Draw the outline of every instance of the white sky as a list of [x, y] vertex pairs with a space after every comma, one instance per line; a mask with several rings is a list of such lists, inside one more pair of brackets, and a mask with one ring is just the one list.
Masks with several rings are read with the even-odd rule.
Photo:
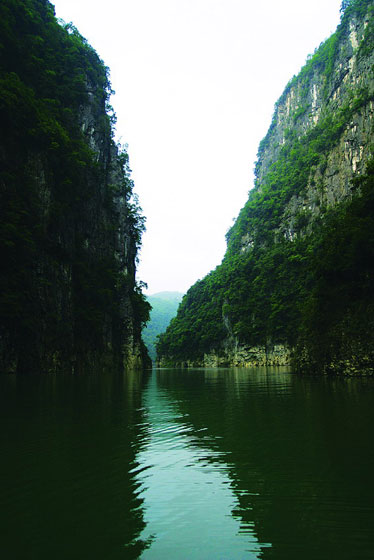
[[266, 133], [272, 117], [274, 105], [290, 78], [299, 71], [309, 54], [334, 31], [339, 21], [340, 0], [105, 0], [51, 0], [56, 8], [56, 15], [68, 22], [72, 21], [110, 69], [112, 86], [116, 93], [111, 99], [117, 116], [117, 136], [121, 143], [127, 143], [135, 188], [147, 220], [147, 231], [143, 238], [139, 278], [149, 285], [148, 293], [170, 290], [183, 292], [221, 262], [225, 249], [225, 233], [245, 202], [253, 181], [253, 169], [259, 143]]

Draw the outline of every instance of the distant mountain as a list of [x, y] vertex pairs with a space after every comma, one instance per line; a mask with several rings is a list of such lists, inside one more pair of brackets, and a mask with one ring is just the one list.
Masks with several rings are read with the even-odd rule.
[[166, 291], [146, 296], [147, 301], [151, 304], [152, 308], [150, 315], [150, 320], [142, 333], [144, 342], [148, 350], [149, 355], [154, 362], [156, 359], [156, 348], [155, 350], [157, 336], [165, 331], [169, 324], [172, 318], [176, 315], [179, 304], [183, 298], [183, 294], [178, 292], [170, 292]]
[[165, 300], [171, 302], [175, 301], [179, 303], [180, 303], [182, 299], [184, 294], [183, 294], [179, 292], [163, 291], [165, 292], [161, 292], [147, 296], [147, 301], [151, 302], [155, 300]]

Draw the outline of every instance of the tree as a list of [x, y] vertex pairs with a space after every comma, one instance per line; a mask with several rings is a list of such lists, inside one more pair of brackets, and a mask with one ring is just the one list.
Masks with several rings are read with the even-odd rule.
[[340, 9], [340, 13], [343, 15], [345, 11], [349, 6], [352, 2], [352, 0], [342, 0], [341, 6]]

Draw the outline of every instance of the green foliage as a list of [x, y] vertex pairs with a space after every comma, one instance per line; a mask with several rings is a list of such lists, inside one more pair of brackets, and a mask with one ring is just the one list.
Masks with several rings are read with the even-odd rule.
[[228, 244], [228, 253], [235, 253], [240, 249], [242, 237], [249, 233], [253, 240], [260, 243], [271, 242], [274, 236], [274, 230], [279, 227], [282, 219], [284, 206], [293, 195], [299, 195], [303, 193], [309, 184], [309, 178], [318, 166], [323, 166], [325, 161], [325, 154], [336, 145], [352, 116], [363, 106], [373, 99], [366, 89], [360, 89], [349, 97], [345, 104], [336, 113], [329, 113], [323, 118], [308, 132], [300, 138], [295, 130], [289, 130], [287, 139], [278, 156], [261, 182], [257, 180], [255, 188], [249, 193], [249, 198], [246, 204], [239, 214], [238, 218], [226, 236]]
[[344, 14], [345, 10], [352, 4], [352, 0], [342, 0], [341, 6], [340, 8], [340, 12]]
[[150, 357], [154, 362], [156, 359], [156, 344], [158, 336], [166, 330], [171, 320], [176, 314], [183, 295], [178, 292], [162, 292], [147, 297], [147, 301], [151, 306], [150, 319], [148, 324], [143, 330], [142, 336]]
[[329, 364], [345, 358], [349, 359], [353, 354], [363, 352], [367, 360], [373, 360], [374, 334], [374, 160], [370, 160], [366, 174], [354, 180], [356, 193], [352, 200], [341, 205], [327, 216], [314, 242], [314, 249], [310, 259], [310, 273], [313, 280], [303, 311], [300, 339], [303, 346], [307, 348], [309, 359], [312, 364]]
[[[283, 343], [307, 356], [315, 370], [328, 368], [327, 364], [356, 354], [373, 363], [374, 260], [373, 163], [368, 164], [367, 173], [354, 182], [352, 196], [343, 204], [328, 209], [321, 207], [318, 216], [313, 216], [309, 209], [294, 214], [291, 234], [287, 233], [284, 212], [293, 195], [303, 197], [316, 175], [324, 173], [329, 153], [339, 142], [343, 133], [353, 117], [374, 100], [373, 95], [367, 88], [357, 86], [353, 91], [347, 92], [339, 109], [329, 107], [327, 100], [331, 88], [334, 66], [339, 47], [349, 32], [349, 18], [372, 14], [366, 29], [372, 29], [374, 18], [372, 0], [355, 0], [345, 4], [341, 23], [334, 35], [320, 46], [301, 71], [288, 85], [277, 106], [284, 102], [292, 87], [297, 86], [301, 92], [309, 92], [316, 73], [322, 78], [325, 106], [317, 124], [302, 130], [299, 123], [310, 110], [307, 100], [292, 116], [293, 126], [286, 132], [284, 145], [278, 149], [271, 165], [266, 163], [266, 173], [261, 173], [264, 153], [269, 148], [277, 123], [277, 111], [269, 130], [259, 147], [255, 186], [232, 228], [227, 233], [227, 250], [222, 264], [191, 288], [184, 298], [177, 315], [158, 342], [158, 355], [178, 363], [193, 359], [200, 360], [210, 351], [223, 352], [227, 341], [267, 346], [269, 342]], [[363, 45], [372, 45], [371, 31], [366, 30]], [[372, 53], [361, 48], [357, 55], [364, 56]]]
[[157, 348], [157, 355], [168, 355], [178, 359], [188, 359], [197, 355], [201, 355], [210, 348], [211, 344], [218, 344], [225, 339], [226, 332], [222, 324], [222, 286], [220, 276], [213, 272], [197, 283], [191, 288], [184, 297], [178, 309], [177, 317], [172, 320], [165, 334], [160, 336]]
[[132, 304], [132, 307], [135, 320], [136, 333], [138, 340], [140, 340], [141, 332], [145, 327], [150, 319], [151, 306], [147, 300], [146, 296], [143, 294], [142, 290], [145, 286], [143, 282], [140, 282], [135, 284], [132, 288], [130, 294], [130, 300]]
[[374, 49], [374, 6], [369, 6], [368, 12], [369, 16], [368, 24], [365, 29], [365, 33], [364, 38], [359, 48], [358, 53], [359, 57], [365, 57], [370, 56]]
[[[309, 55], [306, 63], [302, 68], [297, 76], [294, 76], [287, 85], [282, 95], [276, 104], [274, 114], [271, 125], [265, 137], [260, 143], [258, 152], [257, 173], [261, 162], [261, 157], [268, 145], [277, 124], [277, 109], [284, 102], [292, 87], [297, 84], [305, 98], [310, 90], [310, 85], [316, 74], [317, 71], [324, 82], [323, 93], [324, 99], [327, 101], [334, 86], [333, 84], [334, 80], [333, 69], [338, 52], [339, 46], [344, 38], [348, 36], [350, 31], [349, 26], [352, 17], [363, 18], [367, 13], [369, 16], [369, 23], [365, 30], [365, 35], [358, 53], [361, 56], [368, 56], [373, 50], [374, 35], [373, 30], [374, 21], [373, 17], [374, 11], [374, 7], [371, 0], [347, 0], [342, 3], [341, 11], [342, 15], [341, 22], [334, 34], [320, 45], [311, 56]], [[307, 112], [307, 105], [302, 105], [293, 116], [294, 123]]]
[[[5, 267], [0, 277], [0, 355], [5, 356], [29, 356], [29, 365], [43, 363], [43, 352], [71, 355], [92, 351], [101, 351], [115, 339], [114, 330], [126, 336], [121, 310], [123, 293], [131, 299], [138, 331], [147, 318], [148, 306], [134, 282], [131, 262], [135, 259], [144, 229], [144, 219], [133, 189], [126, 149], [116, 149], [112, 139], [114, 118], [109, 103], [111, 88], [108, 71], [94, 50], [71, 24], [61, 24], [55, 18], [53, 6], [46, 0], [2, 0], [0, 4], [0, 127], [2, 135], [0, 143], [0, 258]], [[119, 232], [125, 229], [129, 240], [127, 251], [130, 271], [124, 283], [124, 264], [119, 257], [122, 249], [116, 246]], [[115, 174], [115, 187], [109, 184], [113, 168], [120, 169]], [[95, 130], [87, 129], [87, 121], [94, 122]], [[92, 138], [97, 142], [96, 151], [91, 150]], [[89, 119], [83, 113], [89, 110]]]
[[253, 346], [266, 344], [269, 339], [275, 339], [279, 342], [295, 342], [297, 325], [300, 319], [300, 307], [305, 296], [306, 262], [307, 245], [305, 241], [300, 240], [296, 243], [284, 241], [266, 248], [262, 247], [241, 255], [227, 255], [222, 264], [188, 291], [178, 311], [176, 319], [172, 321], [165, 334], [161, 335], [157, 350], [159, 356], [167, 356], [177, 361], [198, 358], [214, 349], [219, 351], [224, 340], [228, 337], [233, 337], [242, 342]]
[[374, 285], [374, 242], [374, 163], [370, 163], [367, 174], [356, 181], [356, 191], [352, 200], [328, 213], [322, 225], [317, 227], [312, 234], [300, 237], [293, 241], [284, 240], [265, 246], [256, 246], [253, 250], [243, 254], [227, 254], [222, 264], [205, 278], [190, 288], [179, 309], [177, 317], [171, 323], [165, 334], [161, 335], [157, 349], [159, 356], [168, 356], [174, 363], [197, 358], [214, 349], [219, 352], [223, 341], [230, 336], [251, 346], [265, 345], [271, 340], [294, 347], [307, 348], [310, 359], [315, 368], [338, 355], [344, 345], [349, 347], [354, 339], [361, 348], [373, 347]]

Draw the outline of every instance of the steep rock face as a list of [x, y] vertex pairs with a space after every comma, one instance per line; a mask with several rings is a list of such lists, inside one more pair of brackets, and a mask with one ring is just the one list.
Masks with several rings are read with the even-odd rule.
[[191, 288], [183, 300], [176, 319], [159, 342], [158, 351], [162, 364], [207, 365], [253, 365], [293, 363], [295, 368], [323, 372], [374, 373], [374, 341], [372, 336], [374, 275], [372, 238], [374, 225], [372, 220], [374, 113], [374, 2], [370, 0], [353, 0], [348, 5], [336, 33], [317, 49], [297, 76], [291, 80], [276, 105], [272, 124], [259, 149], [254, 188], [227, 237], [228, 247], [222, 264]]
[[[371, 154], [374, 119], [374, 54], [371, 35], [373, 31], [372, 15], [369, 2], [364, 15], [354, 12], [341, 30], [327, 42], [326, 50], [330, 59], [328, 65], [316, 63], [314, 59], [318, 58], [318, 54], [311, 58], [299, 76], [291, 81], [277, 104], [270, 131], [260, 147], [259, 156], [256, 171], [258, 188], [270, 172], [272, 164], [276, 161], [291, 132], [299, 140], [320, 127], [321, 133], [325, 126], [324, 119], [330, 115], [335, 115], [335, 120], [342, 114], [341, 129], [338, 140], [325, 151], [323, 160], [309, 170], [310, 174], [301, 194], [293, 194], [284, 209], [279, 230], [284, 236], [291, 238], [297, 233], [296, 221], [301, 212], [309, 213], [311, 218], [317, 218], [326, 208], [337, 204], [350, 195], [353, 177], [363, 172]], [[248, 243], [248, 239], [243, 239], [243, 249]]]
[[145, 222], [133, 197], [127, 152], [115, 146], [107, 104], [111, 90], [106, 69], [95, 52], [73, 27], [58, 25], [51, 4], [45, 0], [4, 0], [0, 7], [1, 32], [0, 67], [0, 117], [4, 136], [0, 143], [1, 177], [1, 223], [0, 242], [3, 267], [1, 278], [0, 368], [4, 372], [57, 371], [77, 372], [90, 368], [141, 366], [148, 362], [141, 338], [141, 328], [148, 315], [148, 306], [135, 282], [135, 260]]

